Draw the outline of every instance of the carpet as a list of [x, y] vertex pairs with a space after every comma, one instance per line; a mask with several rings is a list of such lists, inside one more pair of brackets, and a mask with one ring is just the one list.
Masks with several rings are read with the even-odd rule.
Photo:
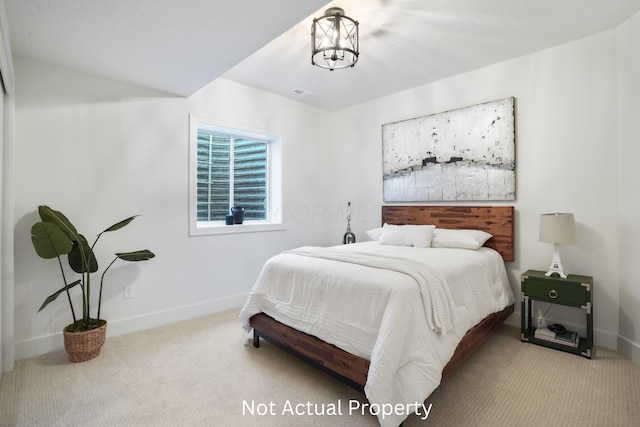
[[[70, 363], [64, 350], [16, 362], [15, 370], [4, 375], [0, 387], [0, 426], [6, 426], [374, 426], [378, 425], [377, 419], [366, 407], [367, 401], [363, 395], [264, 341], [259, 349], [253, 347], [250, 337], [242, 333], [237, 310], [231, 310], [158, 328], [117, 337], [109, 337], [98, 358], [79, 364]], [[503, 324], [476, 353], [428, 398], [418, 414], [409, 415], [403, 426], [640, 426], [640, 368], [617, 352], [598, 347], [592, 360], [519, 341], [519, 330]]]

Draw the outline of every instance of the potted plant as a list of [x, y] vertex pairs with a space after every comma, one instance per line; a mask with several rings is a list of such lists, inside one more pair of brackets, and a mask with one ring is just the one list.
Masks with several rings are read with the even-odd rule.
[[[156, 256], [150, 251], [145, 249], [132, 252], [116, 253], [115, 257], [102, 273], [100, 283], [96, 316], [91, 318], [92, 289], [91, 285], [92, 273], [98, 272], [98, 264], [93, 249], [103, 233], [119, 230], [134, 220], [136, 216], [132, 216], [117, 223], [99, 233], [91, 246], [83, 235], [79, 233], [65, 215], [47, 206], [39, 206], [38, 210], [41, 221], [33, 225], [31, 231], [31, 239], [36, 252], [39, 256], [45, 259], [57, 258], [62, 275], [64, 286], [45, 299], [38, 312], [42, 310], [60, 295], [66, 293], [74, 322], [65, 327], [63, 331], [65, 346], [71, 362], [82, 362], [97, 357], [104, 342], [107, 322], [101, 318], [101, 308], [102, 292], [106, 271], [119, 259], [126, 261], [146, 261]], [[71, 297], [70, 289], [80, 286], [82, 299], [82, 313], [78, 316]], [[69, 283], [60, 257], [67, 255], [69, 265], [74, 272], [80, 274], [80, 278]]]

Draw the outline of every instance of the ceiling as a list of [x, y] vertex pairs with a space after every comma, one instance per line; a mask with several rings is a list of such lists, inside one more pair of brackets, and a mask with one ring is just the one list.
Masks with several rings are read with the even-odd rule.
[[[4, 0], [13, 54], [149, 87], [170, 94], [189, 96], [217, 77], [222, 77], [332, 111], [527, 54], [614, 28], [640, 10], [640, 1], [636, 0], [422, 0], [341, 0], [328, 3], [324, 0], [289, 1], [285, 0], [123, 0], [98, 1], [76, 0]], [[331, 71], [312, 66], [310, 59], [310, 30], [312, 19], [331, 6], [343, 7], [346, 14], [360, 22], [360, 57], [354, 68]]]

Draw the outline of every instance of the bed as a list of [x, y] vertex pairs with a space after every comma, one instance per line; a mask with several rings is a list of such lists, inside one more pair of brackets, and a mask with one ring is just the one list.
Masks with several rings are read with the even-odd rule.
[[[480, 249], [420, 248], [382, 244], [372, 241], [332, 248], [301, 248], [278, 255], [267, 262], [240, 315], [245, 331], [253, 330], [254, 347], [259, 347], [260, 337], [294, 354], [364, 393], [372, 405], [420, 403], [476, 349], [513, 311], [513, 296], [503, 264], [514, 260], [514, 212], [511, 206], [468, 207], [464, 206], [382, 206], [382, 223], [393, 225], [432, 225], [440, 229], [468, 229], [481, 230], [492, 235]], [[427, 256], [434, 257], [435, 264], [453, 266], [444, 274], [430, 267], [415, 273], [413, 261], [407, 261], [407, 270], [403, 270], [406, 258], [422, 259]], [[391, 414], [378, 419], [383, 426], [398, 426], [408, 414]], [[477, 264], [490, 267], [476, 271], [457, 268], [458, 260], [467, 257], [471, 269]], [[455, 282], [455, 286], [432, 287], [428, 282]], [[307, 300], [312, 305], [299, 307], [292, 300]], [[297, 291], [291, 291], [290, 282], [296, 282]], [[416, 276], [430, 278], [420, 283]], [[308, 279], [309, 270], [316, 277]]]

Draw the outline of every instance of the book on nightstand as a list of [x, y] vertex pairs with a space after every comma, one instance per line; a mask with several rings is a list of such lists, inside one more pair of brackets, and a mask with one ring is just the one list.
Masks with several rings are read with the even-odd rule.
[[546, 327], [540, 327], [535, 330], [534, 337], [537, 339], [552, 342], [559, 344], [566, 345], [572, 347], [578, 347], [579, 341], [579, 336], [577, 332], [570, 331], [566, 331], [561, 333], [556, 333], [550, 330]]

